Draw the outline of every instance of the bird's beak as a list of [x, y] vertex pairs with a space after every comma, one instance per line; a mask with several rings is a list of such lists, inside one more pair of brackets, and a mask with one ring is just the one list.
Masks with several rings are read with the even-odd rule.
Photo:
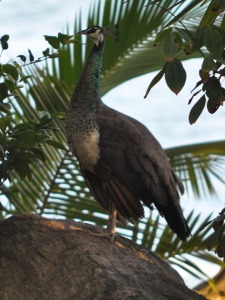
[[78, 31], [77, 35], [83, 35], [81, 34], [85, 35], [87, 34], [86, 31], [87, 30], [83, 30], [79, 32]]

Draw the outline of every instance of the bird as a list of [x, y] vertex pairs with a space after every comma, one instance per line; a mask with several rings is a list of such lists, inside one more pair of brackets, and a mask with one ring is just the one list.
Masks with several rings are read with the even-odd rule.
[[100, 90], [101, 72], [105, 40], [109, 29], [95, 24], [77, 33], [86, 36], [92, 40], [93, 46], [79, 79], [72, 94], [66, 115], [66, 133], [69, 147], [79, 163], [79, 167], [89, 189], [95, 199], [109, 215], [106, 232], [101, 234], [113, 240], [116, 235], [116, 222], [120, 221], [125, 224], [129, 222], [134, 223], [144, 217], [144, 205], [151, 209], [155, 206], [161, 216], [165, 218], [169, 226], [180, 239], [184, 241], [190, 236], [190, 229], [183, 214], [180, 202], [180, 197], [184, 192], [184, 187], [182, 182], [172, 169], [168, 157], [158, 141], [144, 124], [133, 118], [107, 106], [101, 99]]

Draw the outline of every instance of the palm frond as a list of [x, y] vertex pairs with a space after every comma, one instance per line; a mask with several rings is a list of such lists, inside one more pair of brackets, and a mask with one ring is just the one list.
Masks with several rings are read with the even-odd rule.
[[[1, 189], [1, 193], [6, 198], [3, 203], [5, 215], [26, 212], [33, 212], [48, 216], [51, 215], [85, 221], [104, 226], [107, 215], [93, 199], [81, 176], [77, 162], [69, 150], [63, 151], [46, 145], [43, 149], [47, 161], [37, 166], [32, 166], [32, 181], [18, 181], [16, 174], [12, 174], [12, 181], [9, 187], [6, 183]], [[113, 39], [108, 38], [105, 52], [102, 82], [102, 90], [103, 94], [124, 81], [160, 68], [163, 63], [163, 59], [160, 48], [154, 49], [152, 38], [157, 30], [175, 19], [169, 13], [165, 18], [158, 7], [149, 6], [144, 10], [144, 1], [130, 1], [129, 5], [123, 6], [121, 0], [110, 1], [106, 0], [103, 17], [100, 13], [100, 1], [96, 2], [89, 14], [88, 25], [95, 23], [106, 25], [120, 22], [120, 40], [117, 45]], [[58, 64], [54, 61], [43, 70], [33, 67], [28, 70], [36, 77], [29, 79], [29, 89], [27, 95], [19, 93], [17, 102], [12, 103], [16, 114], [20, 120], [28, 120], [38, 118], [38, 111], [44, 110], [54, 114], [57, 110], [65, 113], [74, 83], [77, 81], [90, 47], [84, 47], [78, 44], [61, 50], [61, 57]], [[119, 223], [117, 231], [132, 238], [152, 250], [156, 251], [167, 259], [173, 258], [173, 263], [193, 272], [202, 273], [183, 253], [197, 257], [212, 260], [211, 256], [204, 251], [206, 238], [208, 234], [207, 228], [198, 234], [196, 226], [200, 221], [200, 216], [192, 213], [187, 217], [194, 236], [188, 243], [181, 243], [168, 228], [159, 216], [153, 210], [148, 217], [142, 220], [133, 227], [129, 223], [126, 228]], [[190, 187], [197, 195], [201, 194], [202, 188], [201, 184], [205, 185], [206, 190], [210, 192], [214, 191], [211, 183], [210, 174], [222, 181], [221, 174], [224, 169], [220, 166], [224, 163], [225, 141], [168, 149], [167, 153], [174, 168], [187, 183], [188, 191]], [[66, 145], [63, 121], [55, 120], [55, 125], [60, 130], [53, 133], [53, 137]], [[184, 21], [190, 30], [193, 26], [192, 20], [203, 13], [201, 7], [193, 5], [195, 1], [192, 1], [194, 11], [188, 15], [188, 19]], [[74, 32], [81, 30], [81, 15], [76, 20]], [[177, 1], [161, 1], [165, 8], [171, 5]], [[208, 221], [207, 217], [202, 223]]]
[[212, 179], [213, 177], [220, 181], [224, 183], [225, 173], [225, 141], [224, 140], [218, 141], [197, 144], [191, 145], [187, 145], [166, 149], [166, 153], [170, 159], [171, 164], [177, 174], [181, 177], [184, 182], [186, 186], [187, 191], [190, 190], [190, 183], [192, 186], [192, 190], [195, 196], [199, 197], [208, 193], [212, 194], [216, 193], [215, 189], [212, 183]]
[[[162, 50], [160, 46], [154, 47], [154, 38], [157, 32], [165, 26], [169, 21], [171, 25], [178, 20], [174, 16], [179, 15], [188, 30], [192, 31], [197, 25], [205, 10], [205, 6], [201, 6], [199, 1], [191, 1], [192, 4], [186, 8], [186, 4], [175, 9], [172, 14], [163, 11], [177, 3], [174, 1], [160, 1], [160, 7], [156, 5], [152, 5], [145, 7], [146, 0], [134, 1], [129, 1], [126, 6], [119, 0], [110, 1], [105, 0], [103, 9], [98, 1], [89, 12], [88, 22], [87, 26], [95, 24], [100, 24], [104, 26], [119, 24], [119, 41], [116, 42], [113, 38], [108, 37], [106, 44], [102, 71], [101, 92], [103, 95], [116, 86], [128, 80], [141, 75], [160, 69], [164, 62]], [[58, 64], [53, 59], [52, 64], [52, 68], [48, 67], [49, 74], [53, 74], [56, 78], [59, 78], [70, 87], [77, 81], [81, 72], [83, 64], [86, 60], [88, 54], [93, 43], [87, 40], [87, 46], [79, 45], [72, 45], [63, 50]], [[81, 30], [81, 20], [77, 16], [74, 28], [74, 34]], [[103, 15], [99, 14], [102, 8]], [[182, 14], [183, 9], [187, 15]], [[194, 56], [190, 56], [187, 58], [193, 58]], [[196, 57], [201, 54], [195, 54]], [[188, 9], [191, 11], [187, 14]]]

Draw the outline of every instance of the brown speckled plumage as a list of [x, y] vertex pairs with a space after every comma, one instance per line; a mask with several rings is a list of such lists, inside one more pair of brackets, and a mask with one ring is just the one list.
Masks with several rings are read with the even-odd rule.
[[143, 217], [144, 213], [142, 202], [151, 209], [153, 203], [161, 215], [165, 217], [171, 229], [184, 241], [191, 234], [185, 219], [179, 202], [180, 196], [184, 191], [183, 184], [171, 168], [168, 158], [159, 143], [145, 126], [136, 120], [108, 107], [101, 101], [99, 88], [100, 82], [101, 66], [104, 43], [104, 35], [102, 27], [94, 26], [80, 33], [87, 35], [95, 42], [81, 77], [74, 90], [68, 110], [66, 124], [68, 142], [72, 151], [79, 161], [81, 170], [93, 195], [103, 208], [111, 213], [116, 210], [121, 221], [127, 220], [134, 222]]

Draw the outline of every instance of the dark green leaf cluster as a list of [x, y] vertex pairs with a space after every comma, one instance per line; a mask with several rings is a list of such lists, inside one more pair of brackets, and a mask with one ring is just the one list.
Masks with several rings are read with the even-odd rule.
[[[177, 17], [178, 23], [172, 26], [170, 21], [157, 35], [154, 42], [155, 46], [161, 45], [166, 62], [160, 72], [152, 80], [146, 92], [145, 97], [146, 97], [154, 85], [158, 83], [164, 75], [167, 85], [175, 94], [179, 93], [185, 84], [186, 80], [186, 73], [180, 61], [180, 57], [193, 55], [197, 52], [201, 53], [203, 57], [203, 61], [201, 69], [199, 72], [201, 80], [197, 83], [195, 88], [201, 86], [201, 89], [194, 93], [192, 97], [189, 101], [189, 105], [194, 97], [201, 92], [204, 93], [192, 108], [190, 112], [189, 119], [190, 124], [194, 124], [201, 114], [206, 104], [209, 112], [214, 114], [225, 101], [225, 90], [222, 86], [223, 79], [225, 74], [225, 50], [225, 19], [223, 15], [224, 9], [223, 1], [211, 1], [196, 29], [195, 32], [190, 32], [181, 20]], [[173, 14], [170, 9], [162, 7], [168, 14]], [[156, 0], [152, 5], [159, 5]]]
[[8, 45], [9, 35], [5, 34], [7, 35], [3, 35], [0, 39], [1, 47], [2, 47], [2, 51], [5, 50], [9, 49], [8, 48]]
[[12, 108], [8, 102], [9, 101], [9, 97], [15, 96], [15, 92], [16, 90], [22, 88], [24, 85], [21, 83], [26, 82], [27, 79], [32, 77], [32, 75], [23, 76], [20, 66], [16, 63], [12, 64], [9, 63], [0, 65], [0, 80], [2, 80], [0, 83], [0, 111], [10, 116], [11, 112], [10, 109]]
[[223, 259], [225, 263], [225, 207], [219, 214], [217, 217], [212, 220], [205, 223], [204, 224], [201, 229], [202, 230], [206, 228], [213, 228], [213, 230], [214, 232], [208, 237], [207, 242], [206, 240], [208, 250], [210, 250], [214, 249], [216, 254], [221, 258], [223, 258]]
[[31, 165], [40, 161], [45, 162], [45, 155], [41, 148], [43, 145], [47, 144], [59, 149], [64, 149], [62, 144], [52, 139], [48, 132], [56, 130], [58, 129], [52, 125], [52, 120], [55, 116], [45, 112], [40, 112], [39, 116], [39, 120], [20, 123], [14, 126], [12, 124], [12, 118], [8, 116], [0, 118], [0, 161], [1, 159], [0, 168], [0, 183], [2, 184], [6, 179], [10, 179], [10, 175], [13, 170], [15, 170], [22, 181], [25, 177], [32, 178], [32, 172]]

